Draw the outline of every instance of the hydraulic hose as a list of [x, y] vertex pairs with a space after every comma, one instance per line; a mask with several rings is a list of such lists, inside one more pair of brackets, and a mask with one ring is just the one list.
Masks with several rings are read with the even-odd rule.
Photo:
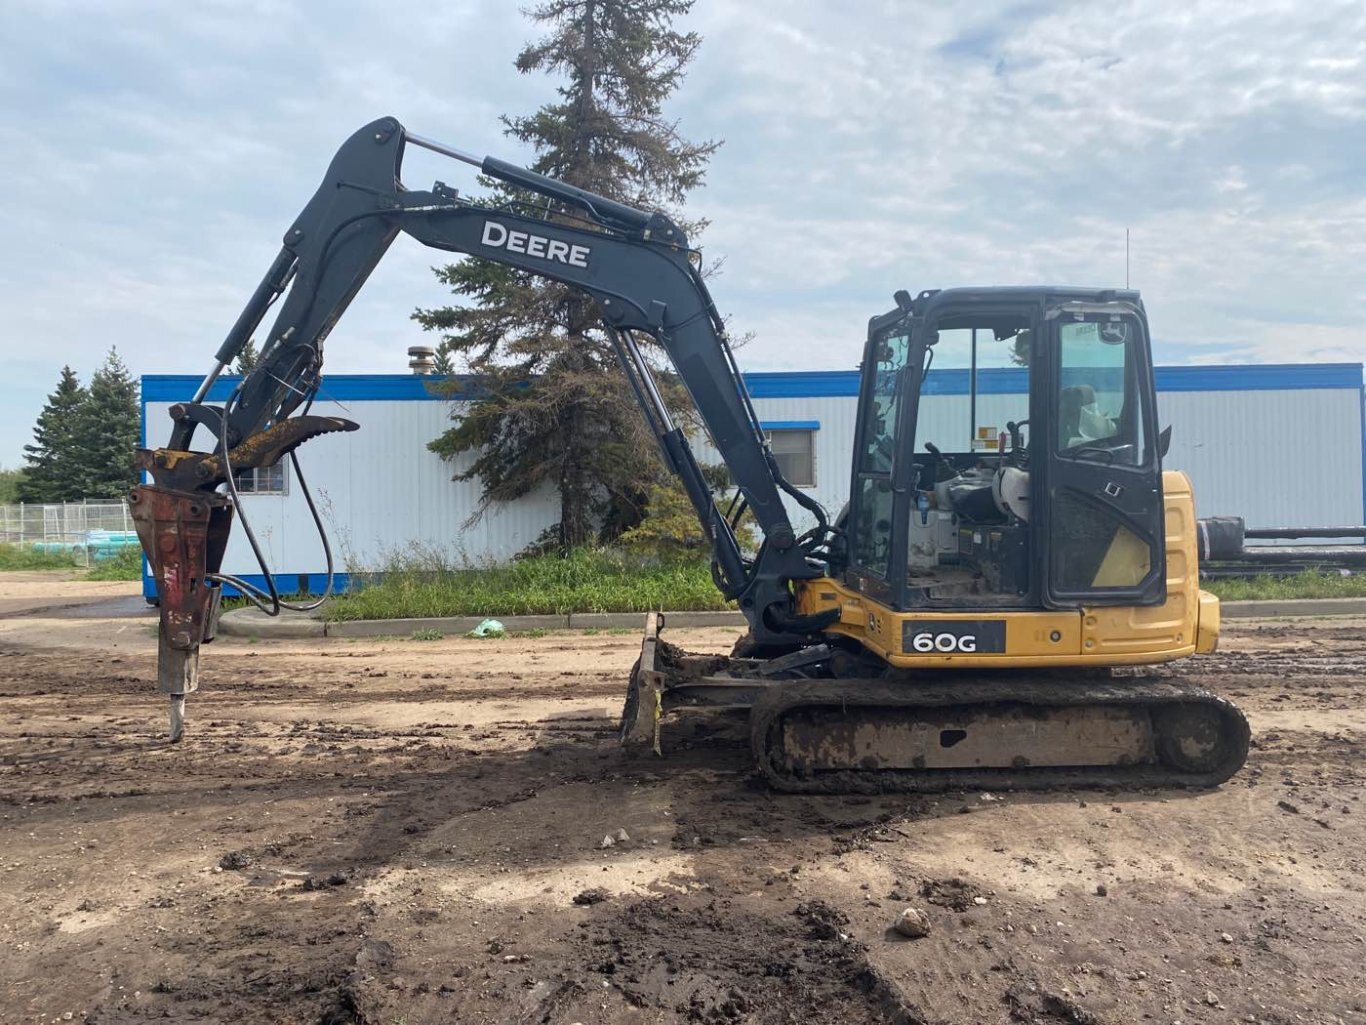
[[[219, 440], [219, 448], [229, 492], [243, 529], [267, 585], [267, 590], [263, 591], [238, 576], [221, 573], [206, 574], [209, 580], [235, 587], [260, 610], [269, 616], [279, 616], [282, 610], [305, 612], [317, 609], [330, 598], [334, 590], [335, 576], [333, 552], [319, 513], [295, 452], [288, 454], [322, 545], [326, 562], [326, 584], [323, 594], [315, 601], [308, 603], [286, 602], [280, 596], [276, 583], [240, 498], [231, 464], [225, 425]], [[223, 421], [226, 426], [230, 408], [240, 395], [240, 382], [224, 405]], [[313, 403], [310, 396], [308, 407]]]

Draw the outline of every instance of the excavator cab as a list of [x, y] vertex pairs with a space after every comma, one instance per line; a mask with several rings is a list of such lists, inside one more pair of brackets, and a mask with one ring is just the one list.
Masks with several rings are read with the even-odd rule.
[[1160, 467], [1166, 435], [1158, 432], [1148, 321], [1136, 291], [998, 287], [897, 294], [897, 308], [869, 322], [843, 546], [823, 579], [795, 584], [801, 614], [838, 614], [817, 645], [757, 670], [771, 682], [752, 699], [751, 738], [757, 764], [775, 786], [795, 791], [934, 789], [953, 786], [1214, 785], [1238, 769], [1247, 754], [1248, 727], [1238, 710], [1216, 695], [1179, 683], [1110, 677], [1112, 667], [1156, 664], [1214, 649], [1218, 603], [1198, 589], [1193, 498], [1186, 476]]
[[[1097, 606], [1159, 606], [1166, 600], [1163, 494], [1148, 328], [1141, 301], [1135, 292], [993, 288], [928, 292], [871, 322], [866, 345], [851, 488], [845, 585], [890, 609], [1074, 609]], [[1003, 635], [984, 641], [1004, 651]]]

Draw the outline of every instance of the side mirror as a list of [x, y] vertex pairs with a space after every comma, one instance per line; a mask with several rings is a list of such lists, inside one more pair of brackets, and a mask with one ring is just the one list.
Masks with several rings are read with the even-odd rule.
[[1172, 429], [1171, 425], [1169, 425], [1161, 431], [1158, 438], [1158, 450], [1159, 458], [1162, 459], [1166, 457], [1170, 446]]

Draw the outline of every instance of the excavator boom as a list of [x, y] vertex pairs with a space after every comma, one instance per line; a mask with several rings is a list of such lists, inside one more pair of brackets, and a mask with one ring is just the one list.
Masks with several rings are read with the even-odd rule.
[[[192, 401], [174, 406], [170, 444], [138, 455], [152, 483], [135, 488], [129, 500], [162, 600], [162, 686], [193, 690], [199, 645], [210, 638], [221, 583], [245, 584], [219, 574], [233, 505], [216, 493], [224, 484], [235, 497], [234, 471], [272, 464], [311, 436], [356, 425], [306, 415], [320, 386], [325, 340], [395, 238], [403, 233], [431, 248], [479, 257], [570, 285], [594, 302], [667, 466], [678, 476], [711, 543], [718, 585], [745, 612], [756, 635], [775, 643], [798, 641], [832, 617], [795, 614], [791, 582], [818, 577], [823, 569], [807, 556], [826, 540], [824, 510], [785, 481], [747, 396], [721, 321], [682, 229], [663, 214], [643, 211], [494, 158], [480, 158], [407, 132], [394, 118], [381, 118], [356, 131], [339, 149], [315, 194], [284, 235], [281, 249], [217, 352], [214, 365]], [[764, 538], [756, 559], [746, 559], [698, 464], [683, 430], [673, 421], [635, 339], [638, 332], [653, 336], [667, 355]], [[440, 182], [427, 191], [409, 190], [400, 179], [404, 150], [411, 143], [468, 163], [516, 188], [551, 200], [547, 206], [495, 208], [468, 200]], [[204, 402], [215, 379], [236, 358], [278, 299], [279, 308], [256, 365], [221, 407]], [[780, 496], [785, 492], [812, 511], [822, 527], [799, 540]], [[184, 544], [192, 524], [209, 515], [214, 543]], [[195, 452], [191, 447], [200, 429], [211, 434], [211, 450]], [[269, 610], [277, 613], [282, 603], [272, 589]]]

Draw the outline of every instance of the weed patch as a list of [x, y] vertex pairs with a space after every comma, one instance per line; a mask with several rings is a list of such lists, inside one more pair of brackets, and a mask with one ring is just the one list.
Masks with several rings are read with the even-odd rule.
[[431, 550], [415, 548], [390, 558], [380, 572], [364, 574], [368, 581], [324, 607], [325, 619], [342, 620], [581, 613], [642, 612], [653, 610], [722, 610], [727, 607], [712, 581], [708, 564], [698, 561], [673, 562], [654, 560], [611, 550], [579, 550], [566, 557], [551, 555], [523, 559], [504, 565], [475, 566], [455, 565]]
[[86, 575], [86, 579], [100, 581], [135, 581], [140, 579], [142, 574], [142, 552], [139, 546], [125, 546], [118, 549], [112, 557], [95, 562]]
[[1310, 570], [1290, 577], [1275, 577], [1265, 574], [1247, 578], [1233, 578], [1205, 581], [1200, 586], [1226, 601], [1241, 600], [1271, 600], [1356, 597], [1366, 596], [1366, 574], [1354, 574], [1346, 576], [1329, 571]]
[[77, 567], [74, 557], [70, 552], [51, 552], [41, 551], [30, 545], [6, 543], [0, 545], [0, 570], [30, 570], [69, 569]]

